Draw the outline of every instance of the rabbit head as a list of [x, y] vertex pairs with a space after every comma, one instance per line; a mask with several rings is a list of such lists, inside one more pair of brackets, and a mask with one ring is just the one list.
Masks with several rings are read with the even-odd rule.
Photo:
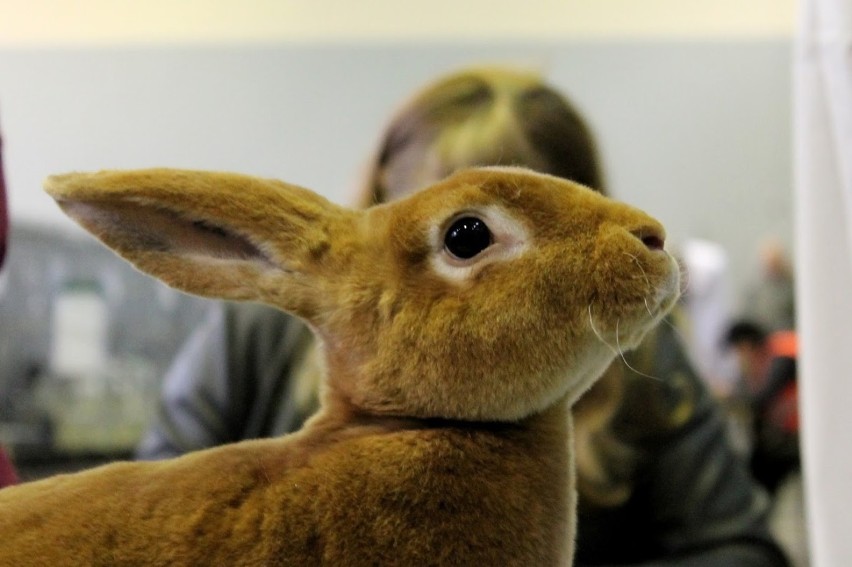
[[539, 412], [561, 399], [575, 400], [602, 372], [617, 350], [632, 348], [675, 302], [679, 289], [677, 265], [663, 249], [665, 234], [660, 224], [642, 212], [568, 181], [515, 168], [482, 168], [463, 171], [405, 199], [363, 210], [344, 209], [305, 189], [275, 181], [235, 174], [162, 169], [69, 174], [51, 177], [45, 187], [71, 217], [136, 266], [180, 290], [204, 296], [269, 303], [307, 320], [323, 343], [329, 377], [324, 396], [325, 404], [368, 414], [484, 421], [511, 421]]

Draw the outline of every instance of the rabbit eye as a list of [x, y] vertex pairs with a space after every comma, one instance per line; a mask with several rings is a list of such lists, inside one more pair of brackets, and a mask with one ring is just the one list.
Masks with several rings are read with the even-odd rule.
[[487, 248], [492, 244], [492, 234], [489, 228], [481, 219], [474, 217], [463, 217], [453, 222], [447, 231], [444, 238], [444, 244], [447, 251], [454, 256], [460, 259], [468, 259], [472, 258]]

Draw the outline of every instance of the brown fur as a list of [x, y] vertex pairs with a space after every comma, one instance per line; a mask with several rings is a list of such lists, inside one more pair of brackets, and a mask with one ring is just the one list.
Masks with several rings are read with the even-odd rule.
[[[468, 170], [409, 198], [361, 212], [341, 208], [308, 191], [281, 183], [233, 174], [160, 170], [67, 175], [51, 178], [46, 187], [67, 213], [139, 268], [182, 290], [207, 296], [262, 301], [294, 313], [310, 323], [323, 343], [328, 372], [321, 411], [299, 432], [279, 439], [243, 442], [156, 463], [121, 463], [0, 491], [0, 565], [566, 565], [573, 555], [574, 504], [570, 406], [610, 363], [616, 346], [630, 349], [671, 306], [678, 292], [678, 267], [659, 247], [663, 228], [647, 215], [567, 181], [518, 169]], [[459, 213], [479, 215], [492, 227], [493, 245], [469, 261], [450, 257], [443, 246], [443, 231]]]

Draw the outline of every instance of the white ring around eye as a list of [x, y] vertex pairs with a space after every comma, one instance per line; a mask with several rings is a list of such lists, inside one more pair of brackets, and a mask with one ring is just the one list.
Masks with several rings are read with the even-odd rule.
[[[495, 262], [506, 261], [518, 257], [528, 249], [531, 240], [530, 233], [522, 220], [512, 216], [510, 212], [496, 205], [491, 205], [485, 207], [462, 210], [442, 222], [434, 224], [430, 231], [430, 241], [432, 253], [430, 264], [437, 274], [450, 281], [458, 283], [468, 281], [484, 266]], [[470, 259], [461, 259], [454, 256], [446, 250], [444, 243], [444, 234], [452, 223], [465, 216], [473, 216], [482, 219], [491, 231], [493, 240], [492, 245]]]

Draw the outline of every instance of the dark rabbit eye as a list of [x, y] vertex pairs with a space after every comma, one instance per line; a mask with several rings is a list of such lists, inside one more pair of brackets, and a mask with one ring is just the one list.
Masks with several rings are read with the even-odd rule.
[[483, 221], [475, 217], [464, 217], [455, 221], [448, 229], [444, 239], [444, 243], [447, 251], [457, 258], [464, 259], [472, 258], [490, 246], [492, 242], [492, 233]]

